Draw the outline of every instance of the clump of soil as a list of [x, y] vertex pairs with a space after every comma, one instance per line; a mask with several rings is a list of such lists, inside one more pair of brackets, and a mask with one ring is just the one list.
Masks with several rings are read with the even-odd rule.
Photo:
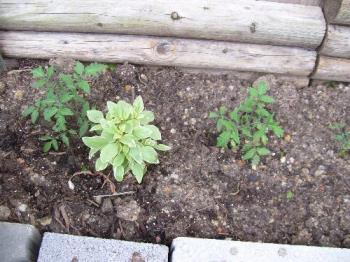
[[[0, 81], [6, 85], [0, 96], [0, 210], [5, 210], [9, 221], [34, 224], [43, 231], [48, 231], [169, 244], [173, 237], [186, 236], [217, 238], [227, 238], [252, 241], [350, 247], [350, 161], [348, 157], [342, 158], [337, 153], [339, 147], [329, 126], [335, 122], [344, 122], [350, 126], [350, 87], [340, 84], [333, 88], [321, 84], [299, 89], [287, 82], [282, 82], [271, 76], [266, 77], [271, 87], [269, 93], [277, 99], [272, 109], [287, 133], [283, 140], [272, 138], [270, 148], [272, 154], [264, 159], [257, 170], [252, 170], [249, 164], [241, 160], [231, 151], [218, 150], [215, 146], [216, 132], [214, 123], [207, 118], [209, 112], [223, 105], [233, 108], [245, 99], [248, 86], [253, 84], [229, 75], [188, 74], [172, 68], [137, 67], [130, 65], [118, 66], [116, 71], [109, 71], [94, 81], [90, 100], [99, 108], [105, 108], [106, 101], [122, 99], [130, 101], [137, 95], [142, 95], [147, 109], [155, 112], [156, 117], [155, 124], [161, 129], [164, 143], [172, 146], [172, 150], [160, 155], [160, 165], [151, 166], [141, 186], [129, 175], [123, 183], [115, 183], [118, 196], [99, 196], [111, 194], [110, 185], [102, 176], [83, 173], [72, 178], [74, 189], [67, 184], [75, 172], [88, 169], [93, 172], [93, 163], [87, 160], [88, 151], [77, 138], [69, 150], [44, 154], [36, 137], [44, 131], [20, 116], [21, 111], [41, 94], [30, 87], [31, 77], [29, 70], [38, 64], [47, 65], [46, 61], [20, 60], [20, 71], [4, 72]], [[103, 172], [114, 182], [110, 171]]]

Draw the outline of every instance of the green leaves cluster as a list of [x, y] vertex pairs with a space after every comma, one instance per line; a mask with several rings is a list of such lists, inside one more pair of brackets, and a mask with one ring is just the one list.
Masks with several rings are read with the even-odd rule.
[[274, 103], [274, 98], [267, 95], [268, 87], [266, 83], [262, 82], [256, 88], [252, 87], [249, 88], [249, 96], [240, 106], [229, 112], [226, 107], [222, 107], [216, 112], [210, 112], [209, 117], [217, 120], [217, 129], [220, 133], [217, 139], [217, 146], [223, 148], [227, 148], [229, 147], [235, 150], [242, 149], [243, 159], [251, 161], [252, 165], [256, 166], [260, 163], [261, 157], [268, 155], [270, 152], [267, 146], [269, 140], [268, 135], [271, 130], [279, 138], [283, 136], [284, 131], [280, 125], [275, 121], [274, 116], [266, 107], [270, 104]]
[[159, 163], [157, 150], [165, 151], [171, 148], [156, 141], [161, 140], [161, 133], [157, 127], [149, 124], [154, 120], [154, 114], [150, 111], [144, 110], [144, 105], [141, 96], [137, 97], [132, 105], [124, 101], [120, 101], [116, 103], [108, 101], [107, 104], [108, 111], [105, 117], [101, 111], [95, 110], [91, 110], [87, 111], [88, 119], [94, 124], [89, 131], [96, 131], [99, 135], [90, 137], [82, 137], [84, 144], [90, 148], [89, 160], [98, 152], [100, 152], [99, 157], [96, 161], [95, 168], [98, 171], [104, 170], [110, 165], [112, 165], [114, 176], [118, 182], [122, 181], [125, 174], [131, 171], [140, 184], [146, 171], [146, 164], [157, 164]]
[[343, 123], [336, 123], [332, 125], [331, 124], [331, 129], [333, 129], [335, 133], [335, 140], [340, 143], [340, 148], [339, 155], [342, 156], [346, 156], [350, 151], [350, 129], [345, 127], [347, 126]]
[[70, 74], [60, 73], [56, 71], [54, 67], [50, 66], [46, 69], [40, 66], [31, 71], [35, 81], [32, 86], [43, 90], [45, 94], [43, 98], [35, 102], [34, 105], [28, 107], [22, 114], [25, 117], [30, 117], [33, 124], [38, 122], [39, 116], [43, 116], [44, 120], [52, 125], [52, 132], [39, 138], [45, 142], [43, 147], [44, 153], [51, 149], [58, 150], [60, 143], [69, 146], [70, 136], [79, 134], [81, 137], [85, 134], [89, 128], [89, 123], [86, 116], [86, 112], [90, 109], [90, 105], [84, 96], [90, 93], [90, 85], [88, 81], [90, 77], [96, 76], [104, 71], [107, 67], [106, 65], [94, 63], [85, 67], [81, 62], [76, 62], [74, 69], [74, 73]]

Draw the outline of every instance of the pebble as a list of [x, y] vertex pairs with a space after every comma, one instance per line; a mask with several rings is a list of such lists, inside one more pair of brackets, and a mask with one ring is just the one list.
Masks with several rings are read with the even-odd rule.
[[191, 118], [190, 121], [192, 125], [195, 125], [196, 123], [196, 119], [195, 118]]
[[176, 133], [176, 129], [172, 128], [170, 131], [171, 134], [175, 134]]
[[23, 99], [24, 93], [22, 90], [18, 90], [16, 91], [15, 92], [14, 97], [15, 99], [20, 101], [21, 100]]
[[24, 204], [20, 204], [17, 208], [20, 212], [26, 212], [27, 211], [28, 205]]
[[51, 216], [48, 216], [41, 218], [37, 220], [40, 224], [40, 225], [45, 226], [50, 225], [52, 221], [52, 220]]
[[284, 156], [282, 157], [281, 157], [280, 161], [281, 163], [285, 163], [286, 161], [286, 157]]
[[141, 212], [141, 209], [136, 201], [134, 200], [127, 201], [119, 199], [116, 199], [115, 203], [116, 205], [117, 213], [117, 217], [124, 220], [129, 221], [137, 221]]
[[319, 176], [323, 175], [326, 171], [324, 166], [320, 165], [316, 171], [315, 172], [315, 176]]
[[0, 94], [3, 94], [5, 92], [6, 88], [6, 87], [5, 83], [1, 82], [0, 83]]
[[11, 213], [10, 209], [6, 206], [2, 205], [0, 207], [0, 220], [7, 220]]
[[101, 209], [102, 213], [108, 213], [113, 212], [114, 208], [113, 210], [113, 205], [111, 199], [109, 198], [105, 198], [102, 203], [102, 205]]

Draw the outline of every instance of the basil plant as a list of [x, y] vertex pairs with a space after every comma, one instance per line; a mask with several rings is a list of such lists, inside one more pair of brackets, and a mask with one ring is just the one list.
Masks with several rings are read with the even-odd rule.
[[107, 104], [108, 111], [105, 116], [101, 111], [95, 110], [91, 110], [87, 111], [87, 117], [94, 124], [90, 130], [97, 132], [96, 136], [82, 138], [84, 144], [90, 148], [89, 159], [91, 159], [96, 153], [100, 152], [99, 157], [96, 161], [95, 166], [96, 171], [101, 171], [105, 169], [110, 165], [112, 166], [115, 179], [119, 182], [123, 180], [124, 177], [130, 170], [140, 184], [147, 169], [147, 164], [159, 164], [158, 154], [156, 150], [165, 151], [171, 148], [158, 142], [161, 138], [161, 134], [159, 130], [156, 126], [150, 124], [154, 119], [154, 114], [150, 111], [144, 110], [144, 106], [142, 98], [138, 96], [132, 105], [122, 100], [117, 103], [108, 101]]

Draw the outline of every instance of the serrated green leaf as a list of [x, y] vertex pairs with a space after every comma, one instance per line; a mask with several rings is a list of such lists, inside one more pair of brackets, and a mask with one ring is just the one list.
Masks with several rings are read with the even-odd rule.
[[47, 80], [45, 79], [40, 79], [38, 80], [34, 82], [33, 81], [32, 87], [35, 88], [42, 88], [47, 82]]
[[45, 73], [44, 69], [40, 66], [32, 70], [33, 79], [34, 78], [41, 78], [45, 77]]
[[249, 150], [243, 155], [243, 159], [246, 160], [252, 159], [256, 154], [256, 150], [257, 149], [253, 148]]
[[35, 109], [35, 107], [34, 106], [30, 106], [28, 107], [22, 112], [22, 116], [25, 117], [29, 116]]
[[219, 115], [215, 112], [210, 112], [208, 117], [211, 119], [213, 119], [219, 117]]
[[102, 64], [94, 63], [85, 67], [84, 74], [90, 76], [96, 76], [101, 73], [108, 68], [107, 67], [107, 66]]
[[50, 142], [52, 142], [52, 146], [56, 152], [58, 149], [58, 143], [56, 139], [54, 139]]
[[260, 156], [264, 156], [270, 154], [269, 148], [268, 150], [266, 147], [259, 147], [258, 149], [257, 147], [257, 152]]
[[259, 94], [258, 90], [256, 88], [252, 87], [250, 88], [249, 89], [249, 94], [253, 97], [257, 97]]
[[252, 165], [254, 166], [258, 166], [260, 162], [261, 159], [259, 155], [256, 154], [256, 156], [255, 154], [251, 160]]
[[49, 79], [53, 76], [54, 72], [54, 68], [51, 66], [50, 65], [47, 69], [47, 78]]
[[73, 116], [74, 114], [74, 112], [69, 108], [65, 107], [65, 108], [60, 109], [59, 112], [61, 115], [66, 116]]
[[46, 135], [39, 137], [40, 142], [41, 141], [46, 141], [54, 139], [53, 138], [53, 137], [49, 135]]
[[228, 131], [224, 131], [226, 132], [222, 132], [217, 139], [217, 146], [222, 148], [226, 148], [227, 146], [230, 141], [231, 133]]
[[81, 75], [83, 73], [84, 69], [84, 65], [80, 62], [79, 61], [77, 62], [76, 63], [74, 67], [74, 71], [79, 75]]
[[51, 121], [51, 117], [52, 117], [58, 112], [58, 108], [56, 107], [49, 107], [51, 108], [46, 108], [44, 111], [44, 119], [47, 121]]
[[258, 88], [258, 92], [260, 96], [266, 94], [268, 90], [268, 86], [266, 82], [262, 81], [260, 83], [259, 81]]
[[77, 83], [79, 88], [83, 91], [88, 94], [90, 93], [90, 87], [89, 83], [85, 80], [81, 80]]
[[74, 89], [74, 82], [71, 75], [66, 74], [62, 74], [62, 72], [59, 77], [62, 82], [63, 80], [63, 82], [68, 88], [73, 89]]
[[85, 135], [89, 128], [89, 123], [86, 121], [85, 121], [80, 125], [79, 130], [79, 135], [81, 138], [84, 134]]
[[240, 117], [238, 113], [238, 112], [237, 108], [236, 110], [232, 111], [230, 115], [231, 119], [235, 121], [237, 123], [239, 123], [240, 119]]
[[272, 130], [276, 136], [280, 138], [281, 137], [283, 136], [284, 132], [284, 131], [280, 126], [276, 125], [271, 127], [272, 129]]
[[66, 103], [73, 99], [74, 95], [68, 93], [64, 93], [60, 99], [62, 103]]
[[60, 136], [63, 143], [68, 147], [70, 145], [69, 140], [69, 139], [66, 134], [61, 134]]
[[36, 123], [39, 116], [39, 113], [37, 109], [36, 109], [32, 111], [31, 116], [31, 120], [34, 125]]
[[265, 95], [264, 95], [260, 97], [260, 100], [265, 103], [270, 104], [274, 103], [275, 101], [273, 97]]
[[88, 110], [87, 112], [87, 116], [90, 121], [94, 123], [100, 123], [102, 119], [104, 119], [103, 113], [101, 111], [95, 110]]
[[46, 142], [43, 147], [43, 151], [44, 153], [48, 152], [51, 148], [52, 144], [52, 141], [48, 141], [50, 142]]

